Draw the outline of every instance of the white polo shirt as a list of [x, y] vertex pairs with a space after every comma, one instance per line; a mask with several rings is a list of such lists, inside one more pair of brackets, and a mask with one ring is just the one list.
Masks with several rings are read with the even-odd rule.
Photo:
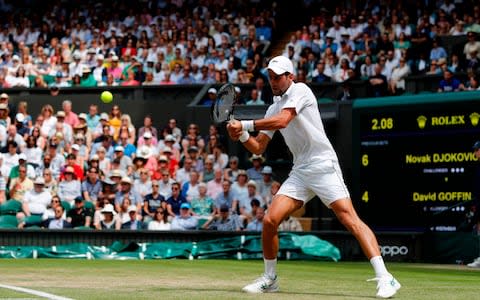
[[[293, 83], [282, 96], [277, 96], [273, 97], [274, 103], [270, 105], [265, 115], [266, 118], [276, 115], [284, 108], [295, 108], [297, 116], [293, 118], [285, 129], [279, 129], [284, 138], [286, 143], [293, 155], [293, 169], [308, 165], [315, 161], [333, 160], [338, 161], [337, 156], [329, 140], [326, 135], [320, 115], [316, 98], [310, 88], [303, 83]], [[275, 131], [268, 131], [262, 130], [261, 132], [272, 138]]]

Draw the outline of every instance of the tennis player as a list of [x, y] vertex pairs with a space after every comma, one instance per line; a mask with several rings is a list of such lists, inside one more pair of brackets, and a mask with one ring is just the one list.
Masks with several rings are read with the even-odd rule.
[[[263, 119], [255, 120], [232, 120], [227, 126], [230, 139], [242, 142], [246, 149], [255, 154], [262, 154], [276, 131], [280, 131], [293, 155], [293, 167], [289, 175], [276, 195], [263, 221], [262, 242], [265, 270], [263, 275], [252, 283], [244, 287], [243, 291], [250, 293], [258, 293], [275, 292], [279, 290], [278, 279], [276, 274], [277, 256], [279, 246], [278, 225], [291, 214], [317, 195], [327, 207], [333, 210], [339, 220], [357, 239], [364, 253], [368, 257], [375, 272], [375, 278], [370, 280], [377, 281], [377, 297], [384, 298], [392, 297], [402, 286], [388, 271], [381, 256], [378, 243], [373, 232], [359, 217], [353, 207], [349, 192], [344, 182], [336, 153], [325, 133], [315, 96], [307, 85], [293, 82], [294, 74], [292, 62], [284, 56], [278, 56], [271, 59], [268, 65], [269, 82], [274, 96], [274, 103], [270, 105]], [[256, 137], [250, 136], [249, 131], [260, 131]]]

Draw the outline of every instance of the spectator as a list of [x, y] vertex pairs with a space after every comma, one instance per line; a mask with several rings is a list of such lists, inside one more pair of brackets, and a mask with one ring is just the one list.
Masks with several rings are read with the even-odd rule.
[[465, 56], [465, 60], [472, 59], [474, 54], [476, 54], [477, 58], [480, 59], [480, 41], [476, 41], [476, 33], [472, 31], [471, 31], [467, 33], [467, 38], [468, 40], [463, 49], [463, 53]]
[[117, 224], [118, 220], [115, 218], [116, 214], [116, 213], [112, 204], [108, 203], [104, 205], [104, 206], [100, 211], [103, 217], [96, 225], [95, 223], [95, 228], [99, 230], [114, 230], [117, 228]]
[[46, 220], [44, 224], [46, 228], [51, 229], [59, 229], [72, 228], [72, 226], [65, 218], [64, 213], [65, 215], [64, 209], [61, 205], [57, 205], [59, 206], [54, 207], [54, 217]]
[[64, 122], [72, 127], [72, 128], [79, 124], [79, 122], [78, 115], [74, 112], [72, 110], [72, 102], [69, 100], [64, 100], [62, 103], [62, 108], [65, 114], [64, 121]]
[[9, 177], [8, 175], [9, 180], [19, 177], [19, 166], [24, 165], [27, 169], [27, 177], [33, 180], [36, 176], [35, 170], [33, 166], [27, 163], [27, 158], [25, 154], [24, 153], [20, 153], [19, 155], [18, 153], [18, 165], [12, 167], [10, 173]]
[[430, 52], [430, 61], [437, 61], [442, 58], [447, 58], [447, 53], [445, 49], [446, 48], [441, 47], [439, 42], [440, 40], [439, 38], [435, 38], [432, 42], [432, 46]]
[[159, 189], [159, 182], [154, 179], [151, 183], [151, 192], [145, 195], [144, 200], [142, 212], [144, 223], [154, 219], [156, 213], [159, 208], [166, 209], [167, 205], [166, 198], [160, 194]]
[[199, 177], [200, 177], [198, 172], [194, 170], [193, 169], [190, 173], [190, 180], [186, 182], [182, 185], [182, 188], [181, 195], [187, 199], [187, 201], [191, 201], [193, 198], [198, 197], [199, 193], [198, 189], [199, 181]]
[[157, 129], [153, 126], [153, 119], [152, 115], [148, 114], [144, 117], [143, 124], [143, 126], [139, 128], [138, 133], [138, 138], [143, 137], [144, 133], [146, 132], [150, 132], [153, 138], [155, 138], [157, 141], [159, 138]]
[[[51, 197], [51, 201], [47, 208], [43, 214], [41, 219], [43, 220], [41, 221], [46, 221], [55, 217], [55, 208], [59, 206], [62, 206], [63, 208], [60, 198], [56, 195], [52, 196]], [[66, 220], [66, 213], [64, 209], [63, 214], [63, 219]]]
[[121, 229], [136, 230], [140, 230], [145, 229], [145, 224], [137, 218], [137, 214], [138, 210], [136, 205], [130, 205], [127, 211], [129, 216], [129, 220], [121, 225]]
[[86, 179], [83, 181], [81, 185], [82, 195], [85, 200], [91, 202], [95, 204], [97, 203], [97, 200], [102, 189], [102, 184], [99, 178], [99, 171], [97, 167], [90, 167], [88, 170]]
[[394, 68], [392, 74], [391, 78], [389, 82], [389, 87], [390, 93], [394, 95], [396, 94], [400, 94], [404, 92], [406, 87], [405, 84], [405, 79], [410, 73], [410, 69], [408, 65], [406, 63], [406, 59], [403, 57], [401, 57], [398, 66]]
[[70, 205], [74, 205], [74, 200], [78, 198], [82, 198], [81, 195], [81, 183], [76, 177], [74, 169], [72, 166], [67, 166], [63, 174], [63, 179], [60, 181], [58, 189], [58, 194], [63, 201], [68, 201]]
[[28, 217], [32, 215], [37, 216], [43, 216], [52, 200], [52, 196], [49, 192], [44, 190], [45, 180], [41, 177], [37, 177], [33, 183], [33, 188], [26, 191], [23, 198], [22, 205], [22, 212], [17, 214], [17, 218], [22, 221], [23, 221], [25, 217]]
[[453, 73], [449, 70], [448, 69], [443, 72], [443, 78], [440, 82], [439, 85], [438, 92], [455, 92], [461, 90], [465, 89], [464, 88], [463, 84], [456, 78], [455, 78]]
[[238, 174], [239, 170], [239, 160], [237, 156], [231, 156], [229, 160], [228, 166], [224, 169], [224, 178], [232, 182], [236, 181], [236, 178]]
[[171, 224], [168, 220], [168, 215], [165, 208], [159, 207], [155, 212], [153, 218], [153, 220], [148, 223], [148, 230], [155, 230], [160, 231], [171, 230]]
[[217, 195], [214, 200], [215, 204], [215, 213], [217, 214], [221, 206], [224, 205], [228, 206], [230, 211], [235, 212], [236, 214], [236, 210], [238, 206], [238, 201], [237, 201], [233, 192], [231, 189], [231, 182], [228, 180], [224, 179], [222, 185], [223, 189], [222, 192]]
[[142, 207], [144, 204], [144, 200], [142, 196], [132, 187], [132, 180], [127, 176], [123, 176], [119, 182], [120, 186], [119, 190], [116, 192], [114, 205], [117, 211], [121, 211], [120, 206], [124, 198], [129, 197], [131, 204], [137, 207], [137, 211], [140, 212], [142, 211]]
[[207, 92], [207, 96], [202, 102], [203, 105], [210, 107], [216, 100], [217, 94], [217, 90], [214, 88], [209, 88]]
[[271, 167], [272, 166], [264, 166], [261, 173], [262, 173], [262, 180], [258, 182], [257, 183], [257, 190], [261, 197], [260, 201], [264, 204], [266, 204], [266, 199], [267, 199], [270, 192], [271, 187], [274, 181], [273, 178], [273, 171]]
[[378, 64], [376, 65], [375, 66], [375, 75], [369, 77], [368, 79], [369, 87], [368, 92], [369, 90], [369, 96], [374, 97], [382, 97], [387, 95], [387, 91], [388, 83], [387, 78], [386, 76], [382, 74], [382, 67]]
[[255, 219], [249, 223], [248, 224], [246, 228], [246, 231], [254, 231], [261, 232], [263, 228], [263, 220], [265, 215], [265, 211], [263, 207], [260, 206], [256, 211]]
[[158, 181], [159, 187], [159, 193], [166, 199], [168, 199], [172, 194], [172, 184], [176, 181], [170, 177], [170, 172], [167, 170], [165, 170], [161, 172], [161, 177]]
[[303, 228], [301, 224], [297, 218], [293, 216], [289, 215], [279, 226], [278, 231], [303, 231]]
[[169, 215], [169, 217], [173, 218], [176, 216], [180, 215], [180, 207], [183, 203], [187, 203], [187, 201], [181, 194], [180, 190], [181, 186], [178, 182], [176, 182], [171, 185], [172, 194], [167, 200], [167, 211]]
[[192, 214], [200, 219], [207, 219], [212, 216], [215, 211], [215, 207], [214, 202], [212, 197], [207, 194], [207, 186], [204, 182], [200, 183], [198, 188], [199, 192], [199, 195], [191, 200]]
[[67, 213], [67, 221], [71, 224], [73, 228], [78, 227], [90, 227], [92, 224], [92, 220], [94, 213], [92, 209], [85, 207], [85, 201], [80, 195], [74, 199], [74, 203], [73, 207]]
[[10, 199], [14, 199], [19, 201], [22, 202], [25, 200], [24, 197], [27, 192], [28, 191], [33, 189], [34, 187], [33, 181], [27, 177], [27, 169], [25, 165], [20, 165], [19, 168], [19, 177], [14, 179], [10, 180], [9, 187], [9, 193]]
[[262, 176], [261, 172], [263, 168], [262, 165], [265, 161], [265, 159], [262, 155], [258, 155], [254, 154], [250, 157], [251, 164], [252, 162], [252, 167], [248, 168], [246, 171], [248, 178], [254, 180], [258, 182], [258, 181], [262, 180]]
[[239, 231], [243, 228], [242, 223], [240, 219], [237, 214], [232, 214], [229, 206], [225, 204], [219, 208], [219, 212], [212, 218], [203, 224], [202, 228], [211, 230], [224, 231]]
[[181, 204], [180, 209], [180, 214], [175, 216], [172, 221], [171, 226], [171, 230], [193, 230], [197, 229], [198, 221], [195, 217], [192, 216], [190, 212], [190, 204], [186, 202], [185, 202]]

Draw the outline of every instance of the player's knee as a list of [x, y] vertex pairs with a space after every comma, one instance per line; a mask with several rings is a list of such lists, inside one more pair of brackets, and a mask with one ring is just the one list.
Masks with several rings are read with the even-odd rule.
[[272, 228], [277, 228], [279, 226], [279, 222], [277, 221], [269, 215], [266, 215], [263, 220], [263, 225], [265, 229], [265, 227]]

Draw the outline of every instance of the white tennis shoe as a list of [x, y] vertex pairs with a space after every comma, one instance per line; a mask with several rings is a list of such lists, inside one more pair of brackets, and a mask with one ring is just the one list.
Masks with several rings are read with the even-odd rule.
[[401, 287], [401, 284], [392, 276], [385, 276], [383, 277], [370, 279], [366, 281], [377, 281], [377, 292], [376, 296], [379, 298], [384, 298], [384, 299], [393, 297], [396, 293]]
[[476, 268], [480, 268], [480, 257], [476, 258], [472, 263], [467, 264], [468, 267]]
[[249, 293], [271, 293], [279, 291], [278, 278], [276, 275], [273, 279], [264, 274], [262, 276], [258, 278], [252, 283], [243, 287], [242, 291]]

